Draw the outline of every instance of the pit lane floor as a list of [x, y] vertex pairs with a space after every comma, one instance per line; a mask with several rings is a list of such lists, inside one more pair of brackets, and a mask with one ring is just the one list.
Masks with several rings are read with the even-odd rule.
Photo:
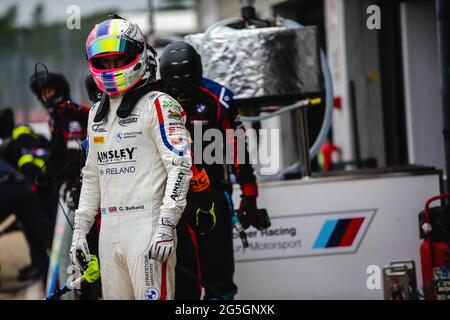
[[22, 231], [15, 231], [4, 234], [0, 236], [0, 300], [37, 300], [42, 299], [44, 295], [42, 281], [26, 282], [21, 282], [17, 281], [18, 271], [20, 268], [30, 263], [29, 249]]

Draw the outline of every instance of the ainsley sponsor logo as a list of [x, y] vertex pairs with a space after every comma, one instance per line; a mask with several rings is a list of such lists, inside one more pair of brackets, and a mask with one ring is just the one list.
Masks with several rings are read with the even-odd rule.
[[132, 147], [130, 148], [125, 148], [116, 150], [102, 151], [97, 152], [98, 159], [98, 163], [101, 164], [106, 164], [122, 162], [130, 161], [134, 161], [135, 159], [134, 154], [135, 156], [135, 151], [138, 147]]
[[179, 171], [178, 176], [173, 189], [172, 191], [171, 198], [175, 201], [177, 201], [183, 189], [183, 184], [186, 178], [186, 174], [182, 173], [184, 172], [180, 172]]

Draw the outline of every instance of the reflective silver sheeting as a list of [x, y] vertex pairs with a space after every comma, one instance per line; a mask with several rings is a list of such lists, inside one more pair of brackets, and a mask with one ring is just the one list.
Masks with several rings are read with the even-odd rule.
[[235, 99], [273, 98], [322, 92], [322, 76], [320, 70], [320, 59], [316, 27], [297, 27], [293, 28], [277, 27], [237, 30], [224, 27], [217, 31], [213, 31], [208, 37], [203, 39], [204, 34], [187, 35], [185, 39], [197, 49], [202, 57], [204, 76], [225, 85], [235, 92]]

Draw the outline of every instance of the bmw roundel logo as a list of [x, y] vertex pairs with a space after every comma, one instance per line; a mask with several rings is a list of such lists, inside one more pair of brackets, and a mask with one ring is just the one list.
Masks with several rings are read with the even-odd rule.
[[116, 138], [118, 142], [122, 141], [124, 138], [124, 134], [123, 132], [119, 132], [116, 134]]
[[202, 104], [198, 104], [200, 105], [197, 105], [197, 112], [200, 113], [204, 113], [206, 110], [206, 105]]
[[159, 298], [159, 292], [156, 288], [152, 287], [147, 289], [145, 295], [147, 300], [158, 300]]

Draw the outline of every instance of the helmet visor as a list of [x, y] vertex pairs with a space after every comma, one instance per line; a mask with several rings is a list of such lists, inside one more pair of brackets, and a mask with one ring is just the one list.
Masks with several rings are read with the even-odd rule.
[[115, 52], [116, 53], [123, 53], [134, 57], [139, 53], [138, 47], [138, 43], [135, 41], [131, 41], [121, 37], [113, 36], [105, 36], [97, 39], [88, 46], [86, 50], [88, 60], [97, 55], [102, 54]]

